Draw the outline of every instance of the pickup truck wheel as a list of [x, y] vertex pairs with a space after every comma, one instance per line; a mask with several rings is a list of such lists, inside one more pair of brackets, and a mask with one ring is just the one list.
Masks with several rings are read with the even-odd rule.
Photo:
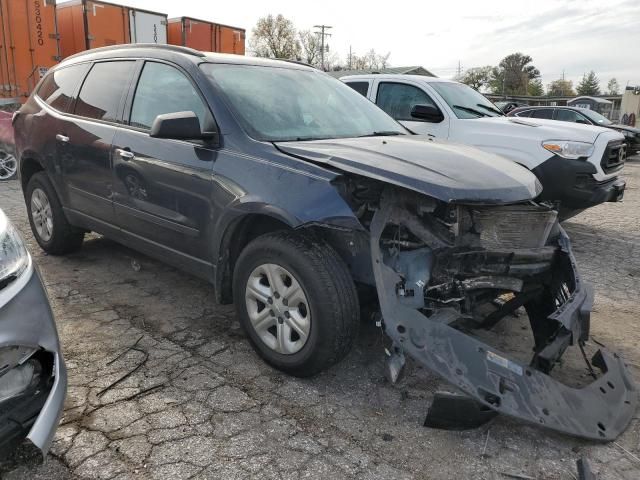
[[322, 240], [296, 233], [286, 232], [277, 232], [258, 237], [245, 248], [236, 263], [234, 274], [234, 300], [241, 324], [258, 354], [269, 364], [287, 373], [301, 377], [311, 376], [335, 364], [347, 354], [353, 343], [359, 324], [359, 308], [357, 292], [347, 266], [332, 248]]
[[72, 226], [68, 222], [52, 185], [44, 172], [38, 172], [32, 176], [28, 183], [25, 196], [26, 200], [28, 216], [32, 231], [36, 240], [43, 250], [54, 255], [60, 255], [73, 252], [81, 247], [84, 237], [84, 231]]

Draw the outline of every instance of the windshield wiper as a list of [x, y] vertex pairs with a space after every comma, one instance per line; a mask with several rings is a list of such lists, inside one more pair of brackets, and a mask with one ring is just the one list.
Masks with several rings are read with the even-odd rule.
[[358, 136], [358, 138], [368, 137], [385, 136], [390, 136], [405, 135], [405, 133], [396, 131], [374, 131], [373, 133]]
[[480, 111], [473, 108], [457, 105], [452, 105], [453, 108], [455, 108], [474, 114], [479, 115], [477, 116], [482, 117], [489, 116], [485, 113]]
[[503, 112], [497, 109], [487, 105], [477, 103], [479, 104], [476, 105], [492, 112], [496, 113], [500, 116], [503, 116], [504, 114]]

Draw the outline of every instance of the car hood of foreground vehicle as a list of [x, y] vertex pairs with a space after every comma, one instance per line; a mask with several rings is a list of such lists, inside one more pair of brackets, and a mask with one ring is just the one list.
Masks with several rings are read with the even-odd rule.
[[512, 203], [533, 199], [543, 190], [535, 175], [520, 165], [496, 155], [484, 152], [473, 147], [433, 140], [425, 136], [403, 135], [399, 136], [371, 137], [289, 142], [280, 142], [275, 144], [278, 149], [285, 153], [301, 159], [337, 168], [344, 171], [372, 178], [413, 190], [446, 202], [475, 203]]

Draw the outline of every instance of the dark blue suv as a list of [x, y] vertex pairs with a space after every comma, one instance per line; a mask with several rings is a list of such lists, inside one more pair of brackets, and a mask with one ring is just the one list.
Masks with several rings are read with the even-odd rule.
[[[219, 302], [235, 302], [240, 321], [257, 352], [274, 367], [298, 376], [309, 376], [336, 363], [349, 351], [359, 326], [361, 305], [366, 303], [390, 339], [387, 362], [391, 380], [395, 380], [407, 353], [491, 409], [565, 432], [590, 438], [613, 438], [625, 428], [636, 406], [635, 387], [621, 359], [605, 350], [596, 351], [593, 362], [604, 374], [578, 393], [548, 376], [568, 346], [587, 340], [593, 291], [579, 279], [568, 239], [551, 207], [534, 202], [542, 188], [532, 173], [510, 161], [472, 148], [415, 136], [351, 88], [313, 68], [289, 62], [204, 53], [180, 47], [127, 45], [93, 50], [69, 58], [48, 73], [14, 120], [19, 171], [33, 233], [42, 248], [53, 255], [80, 249], [86, 231], [94, 231], [209, 280]], [[513, 361], [472, 334], [477, 330], [491, 327], [522, 305], [527, 309], [533, 333], [533, 356], [529, 365]]]

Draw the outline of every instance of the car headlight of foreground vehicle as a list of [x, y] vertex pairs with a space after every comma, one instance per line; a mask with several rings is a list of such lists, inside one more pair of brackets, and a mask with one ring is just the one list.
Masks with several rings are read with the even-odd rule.
[[592, 143], [560, 140], [549, 140], [542, 143], [543, 148], [563, 158], [570, 159], [588, 158], [593, 154], [594, 146]]
[[17, 230], [2, 211], [0, 211], [0, 291], [18, 278], [27, 269], [30, 259], [21, 236]]
[[[20, 346], [5, 346], [0, 349], [0, 403], [19, 395], [32, 386], [38, 383], [42, 369], [39, 362], [31, 358], [38, 349]], [[5, 293], [8, 301], [11, 294], [7, 291], [27, 270], [30, 263], [30, 258], [21, 235], [1, 210], [0, 213], [0, 292]], [[4, 302], [0, 302], [1, 307]]]

